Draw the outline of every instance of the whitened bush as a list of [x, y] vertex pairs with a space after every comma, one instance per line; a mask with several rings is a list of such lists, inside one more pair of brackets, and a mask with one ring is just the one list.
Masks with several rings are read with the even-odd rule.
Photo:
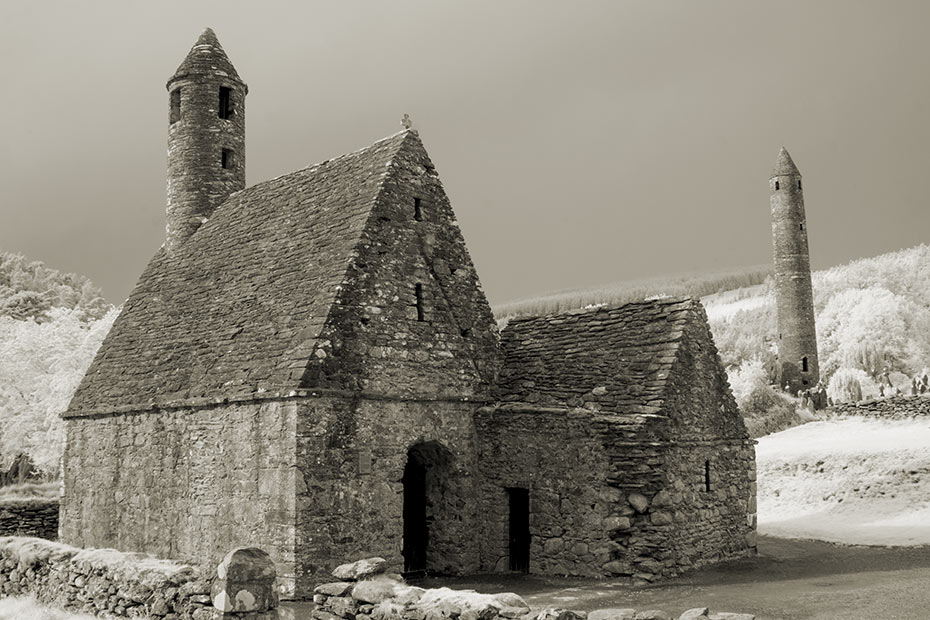
[[857, 368], [848, 368], [844, 367], [836, 370], [830, 379], [827, 389], [828, 396], [836, 403], [848, 403], [877, 397], [879, 393], [878, 384], [864, 371]]

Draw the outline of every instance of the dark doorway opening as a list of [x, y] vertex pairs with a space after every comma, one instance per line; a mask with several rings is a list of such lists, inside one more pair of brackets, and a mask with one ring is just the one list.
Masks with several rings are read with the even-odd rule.
[[426, 492], [426, 465], [411, 452], [406, 465], [402, 481], [404, 490], [403, 513], [403, 552], [405, 572], [425, 571], [427, 567], [427, 551], [429, 535], [428, 530]]
[[436, 440], [413, 445], [408, 451], [403, 478], [403, 539], [402, 550], [405, 574], [422, 576], [426, 574], [449, 574], [459, 570], [457, 555], [462, 544], [459, 512], [464, 501], [457, 491], [457, 484], [455, 480], [452, 454]]
[[529, 509], [529, 494], [528, 489], [522, 488], [507, 488], [509, 499], [509, 538], [510, 570], [521, 572], [529, 572], [530, 548]]

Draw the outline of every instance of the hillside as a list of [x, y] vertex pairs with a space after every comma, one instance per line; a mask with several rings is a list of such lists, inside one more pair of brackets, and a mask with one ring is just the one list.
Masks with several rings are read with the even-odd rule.
[[880, 545], [930, 545], [930, 429], [925, 418], [883, 419], [848, 416], [813, 422], [761, 438], [757, 447], [759, 533], [781, 537], [808, 538], [851, 544]]
[[59, 414], [65, 407], [119, 311], [104, 300], [99, 289], [86, 277], [60, 272], [16, 254], [0, 253], [0, 465], [5, 469], [18, 454], [25, 452], [44, 473], [56, 472], [63, 444], [62, 425]]

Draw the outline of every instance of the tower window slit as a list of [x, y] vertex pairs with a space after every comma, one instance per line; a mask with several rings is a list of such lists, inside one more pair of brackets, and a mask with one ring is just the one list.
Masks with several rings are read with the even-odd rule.
[[775, 189], [776, 191], [780, 189], [780, 185], [778, 181], [776, 181], [775, 184]]
[[808, 372], [808, 357], [804, 356], [806, 357], [802, 357], [802, 372]]
[[705, 460], [704, 467], [704, 481], [705, 491], [707, 492], [711, 491], [710, 468], [710, 464], [709, 460]]
[[422, 221], [422, 213], [421, 198], [414, 198], [414, 219], [417, 221]]
[[231, 95], [231, 89], [227, 87], [220, 87], [219, 94], [218, 116], [222, 119], [230, 119], [233, 114], [233, 109]]
[[232, 150], [228, 149], [222, 149], [221, 154], [221, 167], [224, 169], [232, 169], [234, 165], [233, 156]]
[[803, 231], [804, 229], [804, 224], [802, 223], [800, 224], [799, 225], [799, 230]]
[[178, 88], [170, 92], [170, 106], [169, 123], [173, 124], [179, 121], [181, 116], [181, 89]]
[[423, 287], [421, 283], [417, 283], [415, 286], [415, 293], [417, 316], [417, 321], [421, 322], [425, 320], [425, 317], [423, 301]]
[[798, 188], [799, 190], [802, 189], [802, 186], [800, 178], [798, 181]]

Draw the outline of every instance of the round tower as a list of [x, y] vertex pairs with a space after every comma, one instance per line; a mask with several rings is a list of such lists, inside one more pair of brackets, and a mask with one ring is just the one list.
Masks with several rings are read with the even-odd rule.
[[167, 252], [172, 253], [208, 219], [216, 207], [232, 193], [245, 188], [245, 99], [248, 89], [237, 73], [212, 30], [207, 28], [201, 35], [175, 73], [166, 84], [169, 96], [168, 164], [166, 244]]
[[819, 373], [807, 231], [801, 175], [786, 149], [782, 147], [770, 180], [770, 199], [772, 214], [776, 306], [777, 310], [778, 380], [781, 387], [787, 387], [791, 393], [814, 387], [819, 381]]

